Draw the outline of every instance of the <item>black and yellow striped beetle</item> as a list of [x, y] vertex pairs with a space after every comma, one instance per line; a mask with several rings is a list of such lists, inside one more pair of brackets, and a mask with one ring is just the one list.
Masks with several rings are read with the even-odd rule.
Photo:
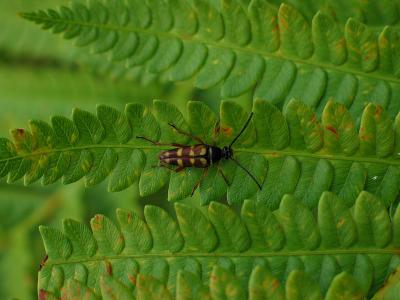
[[[181, 130], [171, 123], [168, 124], [176, 130], [180, 134], [188, 136], [199, 143], [191, 146], [173, 143], [169, 144], [156, 142], [146, 137], [141, 136], [137, 136], [137, 138], [146, 140], [157, 146], [169, 146], [178, 147], [170, 150], [162, 151], [159, 155], [159, 167], [164, 167], [170, 169], [171, 171], [178, 172], [190, 167], [197, 168], [202, 168], [205, 170], [200, 179], [193, 188], [192, 195], [206, 175], [209, 167], [213, 165], [217, 166], [218, 170], [228, 186], [229, 184], [227, 178], [219, 167], [219, 162], [223, 159], [232, 160], [250, 176], [261, 190], [262, 189], [261, 185], [251, 173], [233, 157], [233, 151], [232, 147], [247, 127], [252, 119], [253, 114], [252, 112], [239, 133], [228, 146], [221, 148], [214, 145], [210, 145], [206, 143], [198, 137], [194, 136], [190, 133]], [[176, 170], [170, 166], [177, 166]]]

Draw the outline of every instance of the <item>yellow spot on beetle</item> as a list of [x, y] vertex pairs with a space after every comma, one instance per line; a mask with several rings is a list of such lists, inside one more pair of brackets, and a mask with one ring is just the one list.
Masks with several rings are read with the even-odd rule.
[[190, 162], [193, 166], [195, 163], [195, 159], [194, 158], [190, 158]]
[[200, 158], [200, 160], [201, 164], [206, 165], [207, 165], [207, 160], [204, 158]]
[[183, 149], [181, 148], [180, 147], [177, 151], [177, 156], [180, 157], [182, 156], [182, 153]]
[[189, 153], [189, 156], [195, 156], [194, 150], [192, 146]]
[[166, 161], [165, 162], [168, 164], [169, 164], [171, 160], [168, 158], [164, 160]]
[[205, 155], [207, 150], [206, 147], [202, 147], [200, 153], [200, 155]]
[[178, 159], [177, 162], [179, 166], [183, 166], [183, 162], [182, 159]]

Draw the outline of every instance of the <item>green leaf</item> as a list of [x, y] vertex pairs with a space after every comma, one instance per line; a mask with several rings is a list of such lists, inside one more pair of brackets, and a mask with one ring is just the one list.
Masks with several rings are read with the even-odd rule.
[[[243, 108], [238, 104], [234, 102], [230, 101], [222, 101], [220, 111], [221, 119], [220, 130], [223, 134], [221, 140], [225, 143], [230, 143], [239, 133], [242, 129], [244, 125], [249, 117], [249, 113], [245, 112]], [[250, 122], [245, 132], [240, 137], [237, 142], [243, 145], [248, 147], [253, 145], [256, 139], [256, 133], [254, 127], [253, 122]]]
[[85, 255], [89, 256], [93, 256], [97, 250], [97, 244], [91, 232], [87, 226], [78, 222], [73, 220], [68, 219], [63, 221], [63, 229], [66, 235], [71, 242], [73, 249], [72, 255], [78, 256]]
[[93, 291], [89, 288], [80, 282], [76, 280], [72, 279], [69, 279], [67, 283], [65, 288], [62, 290], [62, 294], [61, 297], [67, 299], [78, 299], [91, 300], [95, 300], [98, 298], [97, 297]]
[[392, 122], [386, 112], [382, 111], [382, 108], [373, 104], [369, 104], [365, 109], [361, 119], [360, 134], [360, 152], [365, 155], [375, 155], [378, 157], [385, 157], [391, 154], [393, 150], [394, 140], [394, 132], [392, 128]]
[[249, 299], [255, 300], [262, 299], [274, 299], [281, 300], [285, 299], [285, 292], [278, 279], [274, 277], [271, 273], [264, 268], [260, 266], [256, 266], [252, 272], [249, 282]]
[[[205, 103], [190, 101], [187, 106], [188, 119], [173, 105], [160, 100], [154, 102], [153, 111], [140, 104], [127, 104], [124, 114], [106, 106], [100, 106], [96, 115], [79, 110], [75, 111], [73, 121], [63, 117], [52, 117], [52, 127], [43, 122], [32, 121], [30, 130], [13, 130], [13, 141], [4, 138], [0, 140], [0, 176], [8, 178], [10, 184], [23, 177], [26, 184], [42, 179], [42, 184], [50, 184], [61, 178], [64, 184], [70, 184], [84, 177], [87, 186], [96, 185], [108, 178], [108, 191], [121, 191], [138, 182], [141, 196], [148, 196], [158, 191], [164, 186], [168, 185], [168, 200], [177, 201], [189, 197], [198, 187], [202, 205], [221, 199], [226, 192], [230, 203], [242, 204], [245, 199], [253, 198], [273, 209], [277, 209], [283, 196], [287, 194], [294, 194], [297, 199], [310, 208], [318, 207], [318, 200], [324, 191], [331, 191], [339, 195], [347, 207], [351, 207], [361, 191], [365, 190], [381, 198], [387, 208], [397, 199], [399, 191], [399, 163], [397, 154], [398, 134], [397, 123], [392, 120], [382, 107], [372, 104], [366, 106], [359, 126], [344, 105], [331, 101], [327, 103], [320, 122], [317, 112], [298, 100], [292, 100], [284, 109], [284, 114], [275, 106], [265, 100], [259, 99], [254, 102], [254, 115], [248, 126], [233, 146], [234, 159], [253, 175], [262, 187], [261, 191], [251, 176], [233, 161], [223, 158], [206, 169], [188, 168], [178, 173], [159, 166], [159, 152], [177, 147], [176, 143], [189, 146], [200, 143], [194, 136], [209, 144], [222, 148], [230, 144], [243, 128], [250, 115], [238, 104], [232, 101], [222, 101], [220, 111], [220, 127], [217, 122], [218, 118]], [[154, 142], [145, 141], [136, 137], [144, 137]], [[227, 178], [227, 185], [221, 173]], [[156, 145], [160, 140], [164, 145]]]
[[228, 189], [227, 194], [227, 201], [231, 204], [236, 203], [240, 203], [245, 199], [249, 198], [256, 193], [257, 190], [259, 189], [258, 184], [262, 185], [264, 178], [265, 171], [267, 164], [263, 156], [262, 155], [254, 154], [242, 153], [244, 154], [237, 155], [235, 159], [240, 160], [240, 164], [251, 170], [252, 176], [254, 176], [257, 181], [256, 183], [242, 168], [237, 168], [232, 182]]
[[261, 191], [258, 192], [257, 197], [258, 202], [262, 203], [266, 205], [272, 209], [276, 209], [279, 205], [280, 202], [283, 195], [293, 193], [296, 187], [299, 178], [300, 172], [300, 166], [297, 160], [293, 156], [289, 156], [283, 159], [279, 159], [271, 160], [268, 166], [268, 172]]
[[96, 215], [91, 221], [91, 226], [93, 234], [97, 241], [98, 249], [99, 253], [111, 253], [118, 254], [121, 252], [125, 245], [124, 239], [122, 234], [117, 228], [109, 219], [102, 215]]
[[217, 124], [217, 116], [207, 105], [202, 102], [194, 101], [190, 101], [187, 106], [188, 110], [188, 120], [192, 134], [202, 139], [206, 143], [212, 144], [215, 139], [215, 133], [214, 131]]
[[285, 112], [289, 127], [289, 130], [291, 138], [291, 146], [294, 148], [305, 148], [312, 152], [319, 150], [322, 146], [323, 141], [321, 125], [320, 124], [315, 113], [308, 106], [303, 103], [296, 100], [291, 100], [288, 105]]
[[289, 130], [287, 125], [286, 120], [281, 112], [273, 105], [266, 101], [260, 100], [262, 99], [257, 99], [254, 103], [254, 121], [257, 132], [257, 143], [261, 146], [265, 146], [274, 149], [279, 150], [284, 148], [288, 145], [290, 140], [289, 135]]
[[152, 239], [149, 228], [146, 223], [142, 220], [134, 213], [130, 211], [126, 210], [118, 209], [117, 214], [118, 221], [120, 225], [122, 234], [126, 237], [125, 240], [125, 251], [129, 253], [146, 253], [151, 249], [152, 245]]
[[178, 227], [176, 223], [166, 212], [159, 208], [155, 206], [147, 206], [144, 211], [145, 217], [151, 231], [153, 239], [153, 248], [159, 251], [169, 251], [174, 252], [178, 251], [182, 248], [183, 244], [183, 239]]
[[344, 272], [335, 277], [328, 291], [325, 299], [329, 300], [338, 299], [352, 299], [356, 300], [356, 299], [360, 300], [364, 298], [363, 292], [362, 291], [353, 277], [348, 274]]
[[368, 193], [362, 192], [357, 199], [354, 212], [357, 228], [360, 235], [360, 243], [367, 246], [372, 245], [378, 245], [382, 247], [386, 246], [392, 236], [389, 216], [382, 202], [378, 199]]
[[283, 229], [287, 238], [287, 245], [288, 249], [315, 249], [320, 241], [320, 237], [314, 218], [308, 209], [301, 204], [297, 204], [295, 199], [289, 195], [285, 195], [282, 200], [278, 217], [283, 225]]
[[105, 275], [100, 278], [100, 283], [102, 298], [103, 299], [111, 300], [112, 299], [128, 299], [132, 298], [132, 296], [128, 288], [110, 276]]
[[322, 299], [321, 293], [318, 287], [318, 285], [313, 282], [308, 275], [301, 271], [293, 271], [288, 278], [286, 289], [287, 299], [295, 300], [306, 299], [311, 299], [315, 300]]
[[221, 267], [215, 266], [212, 271], [210, 283], [210, 293], [212, 297], [218, 299], [242, 299], [245, 297], [244, 292], [239, 283], [238, 279], [229, 272]]
[[342, 199], [341, 199], [334, 194], [329, 192], [324, 192], [319, 202], [319, 211], [321, 212], [318, 216], [318, 223], [322, 239], [322, 244], [326, 247], [333, 247], [337, 246], [344, 247], [349, 247], [356, 241], [357, 235], [357, 230], [353, 219], [350, 213], [346, 208], [346, 206]]
[[67, 258], [72, 254], [72, 248], [71, 244], [67, 238], [60, 230], [53, 228], [42, 226], [39, 229], [41, 234], [46, 251], [46, 252], [49, 257], [56, 258], [58, 257]]
[[172, 299], [172, 298], [170, 294], [166, 288], [156, 279], [149, 276], [142, 275], [138, 275], [138, 279], [137, 288], [138, 290], [137, 295], [139, 299], [167, 299], [165, 300]]
[[354, 153], [359, 146], [359, 142], [354, 122], [350, 114], [343, 105], [329, 101], [325, 107], [322, 117], [322, 123], [324, 130], [324, 147], [330, 152], [342, 153], [350, 155]]
[[[175, 204], [175, 208], [180, 227], [185, 240], [185, 244], [188, 250], [199, 251], [212, 251], [215, 247], [217, 243], [217, 237], [215, 232], [213, 226], [207, 218], [198, 210], [189, 206], [180, 204]], [[202, 236], [203, 235], [207, 236], [207, 239], [203, 239]]]
[[345, 62], [347, 53], [346, 45], [346, 41], [344, 37], [340, 27], [331, 16], [319, 12], [312, 18], [312, 36], [314, 44], [319, 45], [319, 47], [315, 49], [315, 54], [319, 60], [328, 61], [336, 65], [340, 65]]
[[284, 242], [285, 237], [283, 229], [272, 212], [269, 209], [262, 205], [256, 205], [254, 201], [246, 200], [243, 205], [241, 214], [246, 224], [250, 234], [254, 248], [260, 248], [260, 250], [267, 248], [267, 249], [271, 249], [276, 251], [281, 249], [285, 241]]
[[378, 50], [376, 38], [374, 36], [372, 31], [364, 25], [353, 20], [354, 19], [349, 19], [345, 27], [345, 35], [348, 46], [348, 63], [352, 66], [356, 66], [362, 70], [367, 72], [376, 69], [378, 62]]
[[306, 59], [310, 57], [313, 52], [313, 48], [311, 40], [311, 30], [310, 26], [305, 19], [297, 10], [290, 6], [284, 4], [280, 6], [278, 14], [278, 25], [279, 23], [282, 52], [290, 57], [297, 57], [302, 59]]
[[[165, 71], [170, 80], [179, 81], [195, 77], [195, 86], [202, 88], [209, 88], [221, 82], [222, 96], [235, 97], [245, 93], [255, 87], [257, 96], [283, 107], [294, 97], [321, 111], [328, 100], [333, 97], [335, 101], [344, 103], [348, 109], [363, 107], [365, 86], [374, 85], [384, 86], [387, 91], [382, 99], [367, 96], [368, 101], [388, 108], [390, 104], [396, 107], [395, 92], [399, 87], [399, 70], [396, 29], [384, 25], [397, 25], [400, 15], [392, 1], [382, 1], [378, 3], [353, 1], [348, 3], [344, 1], [328, 3], [290, 1], [290, 5], [281, 1], [272, 3], [256, 0], [233, 1], [229, 0], [205, 2], [184, 0], [163, 2], [153, 0], [146, 4], [139, 2], [118, 3], [118, 10], [113, 1], [103, 3], [95, 0], [87, 6], [82, 5], [33, 13], [22, 13], [23, 17], [67, 38], [75, 38], [80, 46], [86, 45], [98, 52], [108, 52], [114, 61], [127, 60], [126, 67], [139, 66], [158, 75]], [[367, 95], [374, 94], [369, 88]]]
[[[397, 237], [389, 233], [399, 231], [398, 211], [391, 224], [381, 200], [366, 192], [361, 193], [352, 208], [348, 208], [342, 199], [326, 191], [320, 199], [316, 215], [292, 196], [286, 195], [281, 202], [279, 209], [273, 212], [251, 200], [246, 201], [240, 215], [224, 204], [213, 202], [209, 205], [207, 213], [188, 205], [175, 204], [177, 221], [163, 210], [154, 206], [146, 206], [144, 210], [145, 222], [130, 212], [117, 210], [118, 227], [100, 215], [92, 220], [92, 231], [80, 223], [67, 221], [62, 232], [42, 227], [43, 237], [49, 257], [39, 274], [39, 289], [60, 296], [72, 284], [71, 293], [77, 289], [77, 284], [89, 293], [101, 291], [101, 297], [129, 292], [137, 297], [175, 297], [180, 299], [220, 297], [225, 298], [233, 297], [259, 299], [262, 295], [295, 299], [348, 297], [356, 299], [375, 293], [382, 285], [388, 274], [400, 265], [397, 255]], [[54, 250], [58, 245], [62, 245], [61, 251]]]
[[216, 230], [218, 236], [220, 237], [219, 242], [219, 247], [226, 251], [232, 249], [241, 252], [245, 250], [249, 247], [250, 242], [248, 233], [246, 228], [242, 220], [231, 210], [224, 205], [212, 202], [209, 207], [209, 215], [210, 219]]
[[211, 299], [208, 290], [197, 276], [190, 272], [186, 271], [179, 271], [177, 281], [177, 292], [176, 299], [182, 300], [191, 299], [203, 299], [201, 300]]

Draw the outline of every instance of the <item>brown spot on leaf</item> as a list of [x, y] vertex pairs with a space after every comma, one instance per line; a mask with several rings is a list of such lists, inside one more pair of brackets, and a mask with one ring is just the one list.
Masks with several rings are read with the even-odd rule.
[[128, 279], [135, 287], [137, 283], [137, 281], [136, 277], [129, 274], [128, 275]]
[[342, 227], [345, 222], [346, 221], [342, 218], [340, 218], [337, 224], [337, 228], [338, 228]]
[[47, 299], [47, 298], [49, 295], [50, 294], [46, 291], [42, 289], [39, 291], [38, 298], [39, 300], [43, 300]]
[[102, 229], [102, 225], [103, 217], [100, 215], [95, 215], [94, 220], [92, 223], [92, 229], [96, 231], [98, 231]]
[[338, 133], [336, 129], [335, 127], [334, 129], [334, 127], [330, 125], [326, 125], [325, 128], [329, 131], [333, 133], [336, 137], [338, 137]]
[[382, 111], [382, 107], [381, 106], [377, 106], [375, 112], [375, 116], [379, 118], [381, 117]]
[[25, 134], [25, 130], [21, 128], [18, 128], [17, 131], [18, 135], [23, 136]]
[[39, 266], [39, 271], [41, 271], [48, 259], [48, 255], [46, 254], [44, 258], [42, 260]]
[[108, 261], [105, 262], [106, 266], [106, 270], [109, 275], [112, 276], [112, 270], [113, 272], [112, 264]]
[[336, 44], [336, 48], [340, 48], [339, 49], [344, 47], [346, 44], [346, 42], [344, 38], [342, 38], [338, 40]]
[[285, 18], [283, 17], [279, 19], [280, 26], [285, 27], [283, 28], [287, 30], [289, 27], [289, 26]]
[[272, 152], [271, 155], [271, 157], [279, 157], [280, 155], [280, 154], [276, 152]]
[[316, 123], [317, 121], [317, 117], [315, 113], [313, 114], [312, 115], [310, 119], [311, 124], [312, 123]]
[[127, 222], [130, 223], [132, 222], [133, 216], [132, 218], [132, 213], [129, 212], [127, 216]]
[[224, 135], [231, 136], [233, 131], [231, 127], [221, 127], [221, 129]]
[[272, 282], [272, 287], [273, 291], [277, 290], [279, 288], [280, 284], [280, 282], [276, 279], [275, 278]]
[[369, 55], [366, 55], [364, 58], [365, 61], [368, 61], [370, 57]]

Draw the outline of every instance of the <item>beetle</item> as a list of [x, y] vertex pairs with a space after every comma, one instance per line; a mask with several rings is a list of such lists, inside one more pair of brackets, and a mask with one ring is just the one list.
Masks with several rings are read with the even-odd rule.
[[[172, 146], [177, 148], [163, 151], [159, 154], [159, 167], [165, 167], [175, 172], [179, 172], [189, 167], [205, 169], [200, 179], [193, 188], [192, 192], [192, 196], [207, 173], [209, 167], [213, 165], [217, 165], [218, 170], [223, 178], [227, 185], [229, 185], [227, 178], [219, 167], [219, 162], [224, 159], [233, 161], [250, 176], [257, 185], [260, 190], [263, 188], [257, 180], [239, 161], [234, 158], [232, 147], [246, 129], [248, 126], [253, 116], [253, 113], [251, 113], [241, 130], [228, 146], [225, 146], [221, 148], [214, 145], [211, 145], [206, 143], [198, 137], [193, 135], [178, 128], [173, 123], [168, 123], [168, 125], [175, 129], [179, 134], [185, 135], [198, 142], [199, 143], [191, 146], [174, 143], [168, 144], [157, 142], [143, 136], [137, 136], [138, 139], [143, 139], [157, 146]], [[171, 166], [178, 166], [175, 169]]]

